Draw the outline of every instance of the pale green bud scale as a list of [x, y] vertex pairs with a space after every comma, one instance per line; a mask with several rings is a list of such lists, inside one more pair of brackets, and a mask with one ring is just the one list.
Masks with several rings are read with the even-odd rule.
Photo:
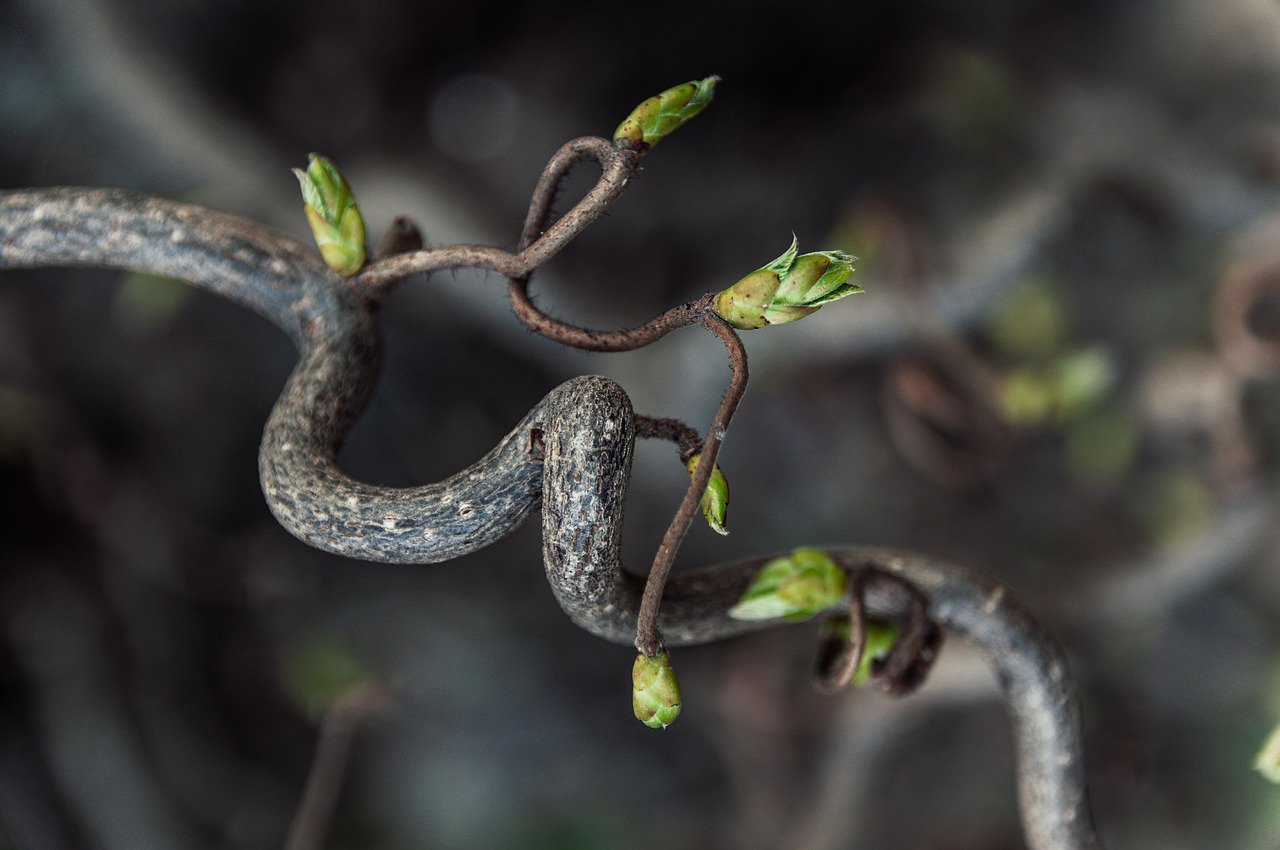
[[806, 619], [839, 603], [845, 598], [847, 586], [847, 572], [822, 550], [801, 548], [789, 555], [772, 560], [762, 568], [737, 603], [729, 612], [730, 617], [741, 620], [790, 619]]
[[[725, 535], [729, 533], [726, 525], [729, 491], [726, 479], [717, 463], [714, 468], [701, 501], [701, 510], [709, 526], [719, 534]], [[687, 470], [691, 478], [696, 474], [701, 454], [691, 455], [686, 465]]]
[[364, 221], [348, 184], [330, 160], [312, 152], [307, 170], [292, 169], [298, 179], [304, 200], [304, 210], [314, 238], [326, 264], [338, 274], [349, 276], [359, 271], [366, 259], [366, 233]]
[[854, 271], [852, 256], [838, 251], [826, 251], [797, 255], [797, 243], [793, 236], [793, 243], [779, 258], [743, 278], [717, 295], [713, 305], [714, 312], [738, 329], [752, 329], [795, 321], [813, 313], [822, 305], [862, 290], [860, 286], [848, 282]]
[[712, 76], [699, 81], [691, 81], [668, 89], [642, 102], [616, 129], [614, 139], [615, 145], [646, 151], [699, 113], [711, 102], [716, 84], [721, 80], [718, 76]]
[[640, 652], [633, 665], [633, 710], [636, 718], [651, 728], [664, 728], [674, 722], [681, 709], [681, 696], [679, 684], [667, 653], [661, 652], [651, 658]]

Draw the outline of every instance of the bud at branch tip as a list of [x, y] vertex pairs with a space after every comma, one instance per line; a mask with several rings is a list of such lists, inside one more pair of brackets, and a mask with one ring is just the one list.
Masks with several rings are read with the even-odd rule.
[[796, 321], [814, 313], [823, 305], [863, 290], [860, 286], [847, 282], [853, 273], [855, 257], [840, 251], [823, 251], [798, 255], [795, 236], [791, 245], [780, 257], [744, 277], [717, 295], [713, 304], [715, 313], [737, 329], [753, 329]]
[[648, 727], [658, 729], [665, 728], [675, 721], [681, 710], [681, 692], [668, 653], [661, 652], [651, 657], [642, 653], [638, 654], [633, 665], [633, 710], [636, 717]]
[[720, 77], [714, 75], [701, 80], [692, 81], [675, 86], [643, 101], [615, 130], [613, 141], [617, 147], [634, 150], [644, 153], [702, 111], [712, 100], [716, 84], [720, 81]]
[[314, 238], [326, 265], [342, 276], [353, 276], [364, 265], [366, 257], [366, 234], [365, 225], [349, 185], [333, 163], [325, 157], [311, 152], [307, 170], [292, 169], [300, 184], [304, 202], [304, 210]]

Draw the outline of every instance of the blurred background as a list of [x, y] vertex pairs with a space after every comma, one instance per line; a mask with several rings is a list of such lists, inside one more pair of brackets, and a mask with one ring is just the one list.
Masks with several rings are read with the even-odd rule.
[[[865, 292], [797, 325], [748, 334], [753, 381], [720, 458], [733, 490], [728, 539], [695, 526], [679, 558], [687, 566], [830, 542], [916, 548], [993, 573], [1025, 597], [1067, 649], [1083, 691], [1089, 776], [1103, 841], [1115, 848], [1272, 848], [1280, 844], [1280, 792], [1250, 768], [1280, 709], [1280, 504], [1280, 5], [1272, 0], [1009, 0], [727, 3], [661, 7], [229, 0], [3, 0], [0, 4], [0, 186], [103, 185], [207, 204], [306, 237], [293, 167], [320, 150], [344, 168], [375, 235], [397, 213], [415, 217], [433, 245], [461, 241], [513, 246], [539, 169], [565, 139], [610, 132], [638, 101], [682, 80], [723, 75], [715, 105], [655, 151], [616, 207], [534, 279], [541, 305], [577, 323], [622, 328], [731, 281], [782, 253], [794, 231], [802, 248], [856, 252]], [[267, 848], [281, 845], [314, 755], [322, 716], [356, 682], [387, 682], [395, 696], [360, 724], [326, 847], [340, 848], [906, 848], [984, 850], [1020, 847], [1009, 730], [993, 679], [972, 651], [953, 641], [923, 692], [895, 702], [869, 690], [823, 699], [807, 684], [817, 629], [807, 624], [677, 653], [686, 706], [678, 724], [659, 735], [634, 721], [628, 702], [630, 652], [577, 631], [558, 610], [541, 573], [536, 522], [487, 550], [443, 565], [391, 568], [313, 552], [273, 523], [257, 486], [259, 432], [295, 358], [284, 335], [248, 311], [171, 281], [106, 271], [6, 272], [0, 300], [0, 845], [21, 848]], [[553, 386], [579, 373], [619, 379], [642, 411], [706, 426], [729, 376], [721, 349], [694, 329], [632, 354], [584, 355], [531, 336], [510, 317], [500, 279], [462, 272], [407, 283], [386, 306], [386, 373], [342, 460], [357, 477], [395, 486], [440, 479], [478, 458]], [[624, 543], [628, 563], [644, 569], [688, 481], [670, 445], [640, 445]], [[564, 205], [595, 179], [585, 167], [563, 194]]]

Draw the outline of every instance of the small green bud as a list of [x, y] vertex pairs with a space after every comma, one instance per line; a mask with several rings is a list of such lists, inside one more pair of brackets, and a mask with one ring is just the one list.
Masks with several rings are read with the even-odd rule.
[[822, 305], [862, 291], [862, 287], [847, 282], [854, 270], [852, 256], [840, 251], [826, 251], [797, 255], [797, 241], [793, 238], [793, 242], [784, 254], [765, 266], [749, 274], [718, 294], [714, 303], [714, 312], [738, 329], [752, 329], [795, 321], [814, 313]]
[[1280, 725], [1278, 725], [1268, 736], [1255, 759], [1254, 768], [1270, 782], [1280, 784]]
[[720, 81], [720, 77], [712, 76], [699, 81], [691, 81], [668, 89], [642, 102], [615, 130], [614, 143], [619, 147], [646, 151], [698, 114], [711, 102], [716, 84]]
[[735, 606], [728, 613], [733, 618], [743, 620], [761, 620], [782, 618], [796, 620], [808, 618], [837, 604], [845, 598], [847, 585], [847, 573], [822, 550], [801, 548], [789, 555], [772, 560], [761, 569]]
[[327, 265], [340, 275], [349, 276], [357, 273], [364, 264], [366, 256], [365, 242], [366, 236], [365, 225], [349, 185], [331, 161], [317, 153], [310, 153], [308, 170], [292, 169], [298, 179], [304, 200], [304, 210], [314, 238]]
[[[701, 510], [709, 526], [720, 535], [729, 534], [726, 524], [727, 508], [729, 501], [729, 491], [726, 479], [718, 464], [714, 468], [701, 501]], [[687, 471], [691, 478], [695, 477], [701, 454], [691, 455], [686, 465]]]
[[667, 653], [662, 652], [652, 657], [639, 653], [633, 665], [633, 710], [636, 717], [647, 726], [657, 729], [664, 728], [674, 722], [681, 710], [681, 696], [679, 684]]

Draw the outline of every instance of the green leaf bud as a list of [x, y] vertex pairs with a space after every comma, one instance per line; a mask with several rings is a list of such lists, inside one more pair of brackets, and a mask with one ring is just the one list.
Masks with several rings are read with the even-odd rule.
[[366, 259], [365, 241], [366, 237], [365, 225], [349, 185], [331, 161], [317, 153], [310, 153], [307, 171], [292, 169], [298, 179], [304, 200], [304, 210], [314, 238], [326, 264], [340, 275], [349, 276], [359, 271]]
[[738, 329], [752, 329], [795, 321], [814, 313], [822, 305], [863, 290], [859, 285], [847, 283], [854, 270], [852, 256], [839, 251], [826, 251], [797, 255], [797, 243], [793, 236], [792, 244], [779, 258], [746, 276], [716, 296], [713, 309], [722, 318]]
[[[726, 479], [717, 463], [714, 468], [701, 501], [701, 510], [709, 526], [720, 535], [729, 534], [726, 524], [727, 508], [729, 501], [729, 491]], [[701, 454], [691, 455], [686, 465], [687, 471], [691, 478], [695, 477]]]
[[651, 658], [642, 653], [638, 654], [633, 665], [633, 710], [636, 717], [647, 726], [657, 729], [664, 728], [674, 722], [681, 710], [681, 696], [679, 684], [667, 652], [661, 652]]
[[824, 552], [816, 549], [801, 548], [789, 555], [772, 560], [762, 568], [734, 607], [728, 612], [731, 617], [742, 620], [761, 620], [782, 618], [796, 620], [809, 618], [841, 602], [846, 594], [848, 577], [846, 571]]
[[721, 80], [719, 76], [711, 76], [699, 81], [691, 81], [668, 89], [644, 101], [619, 125], [614, 134], [614, 142], [617, 147], [646, 151], [698, 114], [711, 102], [716, 84]]

